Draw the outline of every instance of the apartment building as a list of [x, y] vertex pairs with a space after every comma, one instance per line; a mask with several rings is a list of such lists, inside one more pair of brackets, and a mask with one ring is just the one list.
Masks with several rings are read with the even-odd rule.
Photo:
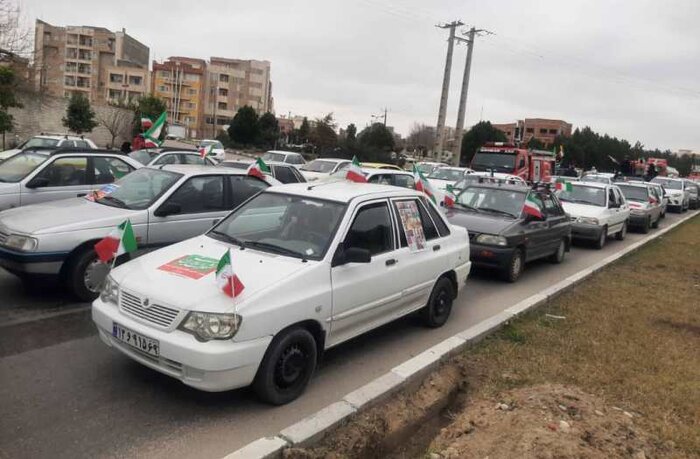
[[89, 26], [55, 26], [37, 19], [35, 29], [34, 87], [38, 91], [61, 97], [69, 97], [74, 93], [82, 93], [92, 102], [134, 101], [148, 92], [148, 78], [149, 48], [126, 33], [125, 28], [115, 33], [105, 28]]
[[206, 60], [184, 57], [171, 57], [161, 63], [154, 61], [152, 65], [151, 92], [155, 96], [165, 100], [168, 112], [168, 122], [186, 127], [186, 136], [192, 138], [202, 137], [206, 135], [202, 128], [203, 124], [204, 102], [204, 95], [206, 87], [207, 65]]
[[556, 136], [571, 136], [573, 125], [562, 120], [558, 120], [535, 118], [531, 119], [519, 120], [513, 123], [499, 124], [492, 124], [493, 127], [503, 132], [511, 144], [517, 141], [526, 143], [533, 138], [537, 139], [547, 147], [553, 144]]

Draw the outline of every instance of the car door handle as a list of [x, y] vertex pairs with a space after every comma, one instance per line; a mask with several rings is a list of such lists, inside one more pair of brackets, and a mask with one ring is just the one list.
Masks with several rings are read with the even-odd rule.
[[433, 246], [433, 251], [438, 251], [442, 248], [441, 247], [438, 243], [438, 245]]
[[389, 259], [385, 261], [386, 266], [390, 266], [394, 265], [399, 262], [395, 259]]
[[84, 197], [88, 194], [86, 193], [79, 193], [75, 196], [80, 197]]

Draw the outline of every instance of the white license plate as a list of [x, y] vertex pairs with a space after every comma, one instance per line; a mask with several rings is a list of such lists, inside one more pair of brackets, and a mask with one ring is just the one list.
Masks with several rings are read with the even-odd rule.
[[151, 338], [148, 338], [129, 329], [122, 326], [114, 321], [112, 333], [115, 338], [122, 342], [127, 344], [132, 347], [155, 357], [159, 357], [159, 341]]

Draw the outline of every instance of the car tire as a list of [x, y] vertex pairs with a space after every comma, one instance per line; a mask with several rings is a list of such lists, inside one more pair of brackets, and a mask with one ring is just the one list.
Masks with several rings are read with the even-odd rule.
[[442, 277], [436, 283], [432, 291], [427, 304], [421, 311], [421, 318], [424, 325], [430, 328], [438, 328], [445, 324], [450, 315], [454, 298], [454, 287], [449, 279]]
[[607, 227], [603, 227], [603, 228], [600, 235], [598, 239], [595, 243], [595, 248], [599, 250], [603, 249], [607, 241], [607, 231], [608, 231]]
[[627, 232], [627, 222], [623, 222], [623, 225], [621, 229], [616, 234], [616, 238], [618, 241], [622, 241], [625, 239]]
[[659, 216], [651, 225], [651, 227], [655, 229], [659, 227], [660, 222], [661, 218], [660, 214]]
[[549, 260], [551, 263], [558, 264], [562, 263], [564, 259], [566, 251], [566, 240], [562, 239], [558, 247], [556, 252], [549, 257]]
[[[72, 256], [68, 263], [65, 275], [65, 281], [68, 289], [75, 297], [84, 302], [90, 302], [96, 299], [99, 295], [99, 284], [101, 284], [100, 277], [106, 276], [109, 272], [111, 264], [99, 263], [95, 250], [91, 245], [84, 248]], [[128, 260], [128, 255], [122, 255], [116, 260], [115, 265], [116, 266]], [[88, 271], [92, 266], [95, 270], [92, 275], [96, 278], [92, 280], [88, 279], [91, 273]], [[93, 287], [88, 286], [92, 283]]]
[[305, 390], [316, 368], [318, 353], [316, 342], [310, 331], [300, 327], [295, 327], [283, 331], [274, 338], [268, 348], [257, 372], [252, 388], [261, 400], [272, 405], [282, 405], [290, 402], [299, 397]]
[[663, 219], [665, 219], [666, 215], [666, 211], [663, 211], [661, 214], [660, 218]]
[[651, 226], [651, 217], [648, 217], [645, 221], [641, 228], [641, 233], [644, 234], [648, 234], [650, 230]]
[[510, 259], [507, 267], [502, 273], [503, 278], [508, 282], [513, 283], [517, 281], [521, 275], [524, 269], [524, 253], [522, 249], [516, 249]]

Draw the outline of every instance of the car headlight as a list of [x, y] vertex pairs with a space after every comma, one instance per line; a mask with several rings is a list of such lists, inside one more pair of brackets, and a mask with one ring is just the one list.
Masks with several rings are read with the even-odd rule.
[[38, 240], [32, 237], [14, 234], [10, 234], [5, 240], [4, 245], [9, 248], [22, 251], [33, 251], [37, 248], [38, 244]]
[[108, 275], [105, 280], [101, 290], [100, 297], [103, 302], [107, 303], [111, 303], [116, 305], [118, 302], [119, 286], [117, 282], [113, 279], [111, 275]]
[[578, 217], [576, 221], [579, 223], [594, 225], [599, 225], [599, 221], [597, 218], [587, 217]]
[[216, 339], [221, 340], [230, 339], [235, 335], [239, 328], [242, 320], [240, 316], [236, 314], [221, 314], [197, 312], [192, 311], [188, 314], [186, 318], [179, 327], [180, 330], [193, 334], [198, 341], [204, 342]]
[[501, 246], [507, 246], [507, 241], [505, 237], [496, 235], [485, 234], [481, 234], [476, 238], [476, 242], [481, 244]]

